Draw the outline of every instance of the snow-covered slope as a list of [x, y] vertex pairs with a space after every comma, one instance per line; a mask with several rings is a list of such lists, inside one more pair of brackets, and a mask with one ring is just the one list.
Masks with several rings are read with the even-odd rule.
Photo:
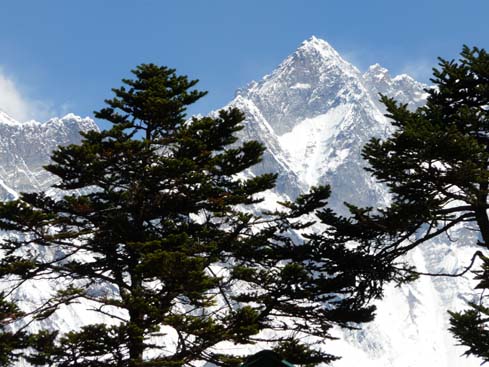
[[[228, 105], [238, 107], [246, 113], [245, 129], [241, 133], [241, 139], [254, 139], [262, 141], [267, 148], [263, 162], [252, 169], [252, 173], [275, 172], [280, 174], [276, 191], [267, 198], [267, 202], [273, 202], [277, 197], [294, 196], [316, 184], [331, 184], [333, 189], [332, 206], [339, 212], [345, 213], [344, 201], [362, 205], [380, 206], [388, 201], [388, 194], [384, 188], [375, 183], [363, 169], [364, 165], [360, 154], [362, 146], [372, 137], [386, 137], [393, 129], [383, 114], [384, 110], [378, 100], [378, 93], [387, 94], [415, 108], [424, 102], [426, 86], [405, 75], [391, 77], [386, 69], [376, 64], [363, 73], [344, 59], [325, 41], [313, 37], [305, 42], [270, 74], [240, 90]], [[338, 367], [361, 366], [404, 367], [476, 367], [480, 361], [459, 357], [464, 350], [456, 346], [447, 329], [447, 309], [460, 309], [472, 295], [470, 276], [461, 279], [425, 278], [401, 288], [388, 287], [384, 301], [380, 302], [376, 320], [354, 332], [336, 331], [340, 340], [327, 343], [326, 348], [344, 358], [334, 365]], [[57, 144], [67, 144], [79, 141], [78, 131], [96, 128], [93, 121], [70, 115], [41, 124], [34, 122], [20, 124], [0, 112], [0, 194], [3, 198], [15, 196], [17, 191], [46, 188], [53, 180], [40, 169], [49, 159], [49, 154]], [[474, 235], [457, 228], [451, 236], [460, 240], [455, 243], [442, 239], [412, 253], [410, 258], [421, 270], [455, 272], [466, 264], [473, 251]], [[81, 324], [93, 316], [67, 308], [51, 321], [51, 327], [61, 330]], [[25, 290], [21, 297], [34, 299], [41, 293], [39, 289]]]
[[19, 123], [5, 113], [0, 110], [0, 199], [6, 199], [16, 197], [16, 192], [46, 189], [53, 183], [53, 177], [43, 170], [42, 166], [48, 163], [52, 152], [58, 145], [66, 145], [78, 143], [81, 139], [80, 132], [98, 128], [92, 119], [79, 117], [73, 114], [69, 114], [61, 118], [54, 118], [44, 123], [33, 121]]

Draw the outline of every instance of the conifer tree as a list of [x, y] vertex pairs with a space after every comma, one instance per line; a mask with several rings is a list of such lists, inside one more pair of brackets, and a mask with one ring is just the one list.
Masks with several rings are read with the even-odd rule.
[[15, 304], [15, 303], [8, 301], [3, 293], [0, 296], [0, 365], [8, 367], [18, 360], [20, 355], [24, 352], [27, 347], [27, 334], [21, 330], [13, 331], [8, 329], [8, 326], [14, 322], [18, 318], [23, 316], [23, 314]]
[[[238, 365], [246, 356], [223, 353], [218, 346], [222, 342], [244, 345], [260, 342], [269, 344], [291, 362], [310, 365], [332, 361], [335, 357], [310, 344], [331, 337], [329, 330], [334, 324], [347, 327], [373, 319], [374, 307], [367, 302], [381, 295], [381, 284], [388, 272], [371, 271], [385, 265], [365, 252], [352, 250], [343, 238], [329, 229], [321, 236], [311, 234], [310, 225], [329, 211], [323, 208], [330, 193], [328, 187], [319, 187], [291, 202], [283, 203], [283, 209], [256, 215], [251, 205], [261, 202], [259, 194], [274, 187], [275, 175], [243, 176], [244, 170], [259, 162], [264, 148], [255, 141], [238, 143], [235, 133], [242, 129], [243, 115], [238, 109], [221, 110], [218, 116], [186, 119], [185, 108], [206, 94], [192, 89], [197, 82], [176, 74], [174, 69], [144, 63], [134, 70], [135, 79], [123, 79], [125, 86], [113, 90], [115, 96], [95, 116], [112, 124], [110, 130], [84, 132], [81, 144], [58, 148], [46, 169], [58, 178], [56, 197], [45, 193], [23, 193], [21, 199], [0, 205], [0, 227], [12, 234], [1, 246], [6, 254], [0, 263], [0, 276], [17, 279], [17, 284], [49, 280], [57, 291], [46, 295], [46, 301], [29, 314], [35, 320], [49, 320], [62, 305], [82, 302], [111, 321], [106, 324], [92, 324], [67, 332], [43, 330], [28, 339], [33, 352], [24, 357], [33, 365], [88, 367], [183, 366], [198, 360], [225, 366]], [[304, 233], [305, 242], [297, 240], [297, 233]]]
[[[387, 109], [388, 115], [396, 129], [392, 136], [385, 140], [373, 139], [363, 148], [363, 156], [369, 163], [368, 171], [379, 181], [388, 187], [392, 195], [391, 205], [381, 209], [350, 207], [352, 218], [348, 219], [331, 216], [327, 221], [374, 252], [393, 261], [418, 246], [459, 226], [476, 227], [481, 235], [478, 243], [483, 251], [489, 248], [489, 128], [489, 54], [483, 49], [464, 47], [459, 61], [439, 59], [439, 68], [434, 70], [433, 87], [426, 90], [428, 96], [426, 105], [414, 111], [390, 98], [382, 96], [381, 100]], [[459, 341], [470, 348], [466, 353], [478, 356], [489, 362], [488, 348], [489, 344], [489, 315], [486, 300], [482, 299], [480, 304], [471, 304], [469, 312], [451, 313], [452, 331]], [[464, 275], [479, 257], [483, 263], [483, 269], [477, 272], [478, 288], [489, 289], [489, 259], [483, 256], [481, 251], [475, 251], [470, 266], [458, 275]], [[399, 269], [402, 279], [409, 280], [409, 274], [416, 275], [411, 265]]]

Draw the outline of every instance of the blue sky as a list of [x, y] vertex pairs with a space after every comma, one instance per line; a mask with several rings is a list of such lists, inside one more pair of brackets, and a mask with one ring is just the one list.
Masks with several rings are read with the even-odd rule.
[[191, 111], [204, 113], [224, 105], [233, 97], [235, 90], [269, 72], [304, 40], [313, 35], [326, 40], [361, 70], [376, 62], [390, 69], [392, 74], [407, 72], [422, 81], [427, 81], [437, 56], [456, 58], [463, 43], [489, 49], [489, 0], [414, 0], [408, 1], [396, 0], [294, 0], [91, 0], [77, 1], [55, 0], [18, 0], [0, 2], [0, 107], [21, 120], [31, 118], [43, 119], [68, 112], [91, 116], [93, 110], [103, 107], [103, 99], [110, 96], [110, 88], [119, 86], [121, 78], [129, 76], [129, 70], [140, 63], [151, 62], [176, 68], [178, 72], [201, 80], [200, 87], [210, 92]]

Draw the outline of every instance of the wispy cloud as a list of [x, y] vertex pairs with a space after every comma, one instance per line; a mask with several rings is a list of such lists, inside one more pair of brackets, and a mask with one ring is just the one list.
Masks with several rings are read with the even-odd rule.
[[344, 59], [356, 67], [362, 72], [364, 72], [368, 67], [369, 66], [368, 61], [366, 61], [364, 56], [364, 52], [357, 49], [349, 49], [347, 50], [340, 50], [339, 52], [342, 58]]
[[27, 100], [23, 98], [18, 88], [12, 79], [0, 68], [0, 109], [4, 111], [16, 119], [22, 121], [26, 120], [30, 118], [32, 108]]
[[409, 62], [402, 66], [401, 73], [409, 75], [415, 79], [422, 82], [427, 83], [431, 82], [429, 80], [432, 76], [432, 69], [436, 64], [431, 60], [417, 60]]
[[43, 121], [59, 113], [56, 112], [66, 112], [69, 106], [62, 106], [61, 109], [54, 109], [52, 105], [45, 101], [36, 100], [28, 98], [13, 76], [8, 73], [0, 66], [0, 109], [19, 121], [22, 122], [33, 119]]

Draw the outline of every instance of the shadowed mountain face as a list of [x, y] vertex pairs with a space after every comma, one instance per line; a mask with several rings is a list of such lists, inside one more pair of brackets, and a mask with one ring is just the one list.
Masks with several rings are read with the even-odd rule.
[[[381, 92], [415, 108], [424, 103], [426, 86], [405, 75], [391, 77], [386, 69], [377, 64], [372, 66], [363, 74], [355, 67], [345, 60], [325, 41], [313, 37], [306, 41], [270, 74], [238, 91], [235, 98], [225, 107], [236, 106], [246, 113], [245, 129], [240, 133], [242, 139], [262, 141], [267, 148], [263, 162], [253, 168], [250, 173], [277, 172], [279, 176], [276, 192], [269, 194], [266, 203], [273, 203], [277, 197], [293, 197], [317, 184], [331, 184], [333, 191], [331, 206], [342, 214], [346, 213], [343, 201], [363, 206], [383, 206], [389, 201], [388, 192], [381, 186], [375, 183], [363, 169], [365, 164], [360, 155], [363, 145], [372, 137], [384, 137], [392, 132], [392, 126], [383, 115], [384, 111], [378, 100]], [[447, 331], [447, 309], [457, 310], [464, 306], [466, 300], [471, 300], [473, 292], [469, 276], [461, 279], [425, 278], [402, 288], [387, 287], [384, 301], [380, 302], [376, 320], [358, 331], [346, 332], [338, 330], [339, 341], [329, 342], [323, 347], [344, 358], [334, 365], [344, 367], [360, 364], [364, 367], [400, 367], [423, 366], [452, 367], [473, 367], [481, 365], [479, 361], [460, 357], [464, 349], [454, 346], [455, 342]], [[58, 145], [75, 143], [79, 141], [79, 132], [97, 128], [92, 120], [70, 115], [41, 124], [36, 122], [20, 124], [0, 113], [0, 197], [15, 198], [16, 192], [46, 189], [54, 180], [40, 168], [49, 161], [50, 152]], [[443, 237], [411, 253], [410, 260], [422, 271], [453, 273], [465, 266], [474, 250], [476, 241], [474, 233], [457, 227], [450, 235], [455, 242]], [[63, 331], [95, 320], [94, 314], [83, 310], [85, 305], [79, 304], [51, 317], [49, 327]], [[37, 299], [38, 295], [47, 290], [41, 286], [22, 289], [16, 295], [27, 304]], [[97, 322], [105, 321], [97, 316]]]

